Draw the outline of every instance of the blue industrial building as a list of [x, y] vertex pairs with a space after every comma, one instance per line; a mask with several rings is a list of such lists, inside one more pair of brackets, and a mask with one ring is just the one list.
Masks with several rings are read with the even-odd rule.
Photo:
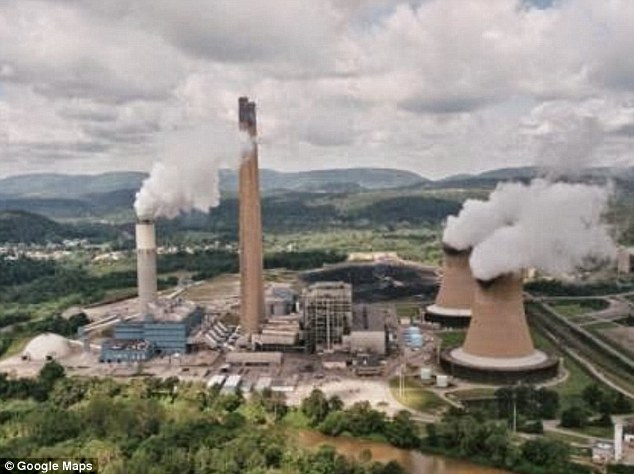
[[100, 361], [109, 363], [116, 362], [135, 362], [148, 360], [155, 355], [155, 346], [147, 341], [141, 340], [125, 340], [109, 339], [102, 344]]
[[181, 354], [189, 353], [188, 338], [202, 322], [204, 311], [200, 307], [181, 305], [168, 308], [160, 313], [160, 318], [150, 318], [143, 321], [118, 323], [114, 328], [113, 339], [106, 340], [102, 345], [100, 360], [104, 362], [129, 362], [149, 359], [155, 356]]

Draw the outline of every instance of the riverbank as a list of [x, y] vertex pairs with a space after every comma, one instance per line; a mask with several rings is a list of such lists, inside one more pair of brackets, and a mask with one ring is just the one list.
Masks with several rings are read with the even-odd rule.
[[395, 448], [387, 443], [353, 438], [345, 436], [331, 437], [312, 430], [298, 430], [297, 435], [294, 439], [298, 446], [304, 448], [316, 448], [322, 445], [331, 445], [341, 454], [361, 462], [376, 461], [383, 463], [394, 461], [398, 463], [410, 474], [513, 474], [512, 472], [475, 464], [465, 461], [434, 454], [425, 454], [419, 451]]

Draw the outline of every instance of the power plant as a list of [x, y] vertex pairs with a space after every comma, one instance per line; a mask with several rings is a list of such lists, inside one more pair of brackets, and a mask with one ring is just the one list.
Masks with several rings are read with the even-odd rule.
[[443, 244], [443, 268], [440, 287], [434, 304], [429, 306], [425, 310], [425, 321], [437, 323], [445, 327], [467, 327], [471, 319], [471, 308], [476, 284], [469, 265], [470, 250], [457, 250], [447, 244]]
[[139, 218], [136, 225], [136, 241], [137, 271], [139, 310], [142, 315], [147, 316], [150, 312], [150, 305], [157, 302], [157, 250], [156, 241], [155, 224], [152, 220], [144, 218]]
[[541, 351], [535, 350], [527, 323], [523, 303], [521, 274], [516, 273], [502, 275], [490, 281], [478, 281], [474, 292], [471, 321], [463, 347], [444, 352], [441, 356], [441, 365], [446, 372], [457, 377], [484, 382], [497, 383], [531, 382], [556, 377], [558, 369], [558, 362]]
[[257, 134], [256, 105], [246, 97], [240, 97], [239, 102], [239, 129], [248, 134], [252, 144], [243, 152], [239, 175], [239, 237], [241, 292], [241, 310], [240, 321], [243, 331], [249, 335], [257, 334], [265, 315], [263, 267], [262, 232], [259, 181], [258, 152], [256, 140]]

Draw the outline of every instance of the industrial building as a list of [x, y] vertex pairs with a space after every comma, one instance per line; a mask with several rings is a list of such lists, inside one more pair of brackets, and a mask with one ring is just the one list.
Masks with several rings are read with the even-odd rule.
[[387, 351], [387, 334], [385, 322], [386, 315], [384, 310], [380, 308], [372, 307], [365, 305], [359, 305], [354, 308], [353, 315], [352, 328], [349, 336], [344, 336], [344, 344], [348, 341], [351, 353], [369, 353], [379, 355], [385, 355]]
[[143, 340], [108, 339], [102, 345], [101, 350], [100, 361], [107, 363], [136, 362], [145, 361], [151, 359], [156, 353], [156, 347], [153, 343]]
[[296, 352], [304, 352], [304, 345], [300, 343], [301, 338], [300, 315], [287, 315], [268, 318], [266, 323], [261, 326], [261, 332], [251, 336], [252, 347], [256, 350], [267, 351]]
[[437, 323], [445, 327], [468, 327], [471, 319], [471, 309], [476, 283], [471, 271], [469, 263], [470, 250], [460, 251], [443, 244], [443, 269], [440, 287], [434, 304], [427, 307], [425, 311], [425, 321]]
[[352, 322], [352, 288], [350, 284], [339, 282], [321, 282], [313, 284], [306, 288], [302, 294], [304, 335], [307, 352], [333, 351], [337, 347], [342, 345], [344, 336], [350, 333]]
[[114, 326], [113, 339], [108, 340], [103, 343], [100, 359], [103, 362], [111, 361], [116, 362], [130, 362], [148, 359], [156, 355], [171, 355], [188, 353], [193, 342], [190, 337], [196, 328], [200, 326], [204, 313], [203, 309], [190, 302], [179, 300], [164, 300], [149, 305], [151, 316], [139, 321], [123, 322]]
[[283, 359], [283, 354], [280, 352], [245, 352], [235, 351], [233, 352], [229, 352], [226, 357], [226, 362], [231, 365], [244, 366], [278, 366], [282, 365]]
[[544, 353], [535, 349], [526, 320], [522, 295], [522, 280], [520, 274], [506, 274], [487, 282], [478, 282], [474, 296], [471, 322], [463, 346], [459, 348], [444, 352], [441, 356], [441, 365], [447, 373], [462, 378], [483, 382], [499, 383], [534, 382], [555, 377], [558, 371], [558, 360]]

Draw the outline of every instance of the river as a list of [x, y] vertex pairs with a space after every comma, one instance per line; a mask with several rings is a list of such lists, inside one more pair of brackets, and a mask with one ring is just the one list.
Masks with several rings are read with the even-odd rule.
[[399, 449], [384, 443], [360, 440], [344, 437], [329, 437], [313, 431], [299, 431], [297, 441], [302, 447], [313, 448], [325, 443], [334, 446], [339, 453], [357, 459], [362, 451], [367, 450], [372, 454], [372, 460], [382, 462], [396, 461], [410, 474], [513, 474], [508, 471], [479, 466], [465, 462], [432, 455], [427, 455], [414, 451]]

